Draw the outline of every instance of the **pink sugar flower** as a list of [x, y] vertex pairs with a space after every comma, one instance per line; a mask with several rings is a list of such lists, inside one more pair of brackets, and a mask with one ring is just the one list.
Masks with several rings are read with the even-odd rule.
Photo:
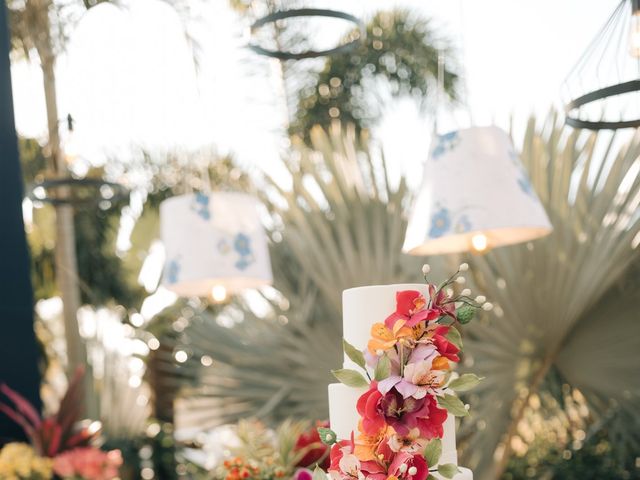
[[55, 457], [53, 468], [55, 473], [64, 479], [76, 478], [78, 477], [84, 480], [111, 480], [117, 478], [119, 473], [119, 469], [123, 462], [121, 454], [119, 450], [114, 450], [105, 452], [95, 447], [83, 447], [69, 450]]

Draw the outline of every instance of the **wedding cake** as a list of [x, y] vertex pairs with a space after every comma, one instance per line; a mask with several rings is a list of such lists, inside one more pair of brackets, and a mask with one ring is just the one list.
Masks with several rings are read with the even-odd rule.
[[[453, 276], [439, 287], [431, 284], [403, 284], [359, 287], [343, 291], [343, 328], [345, 355], [342, 369], [332, 372], [342, 382], [329, 385], [330, 429], [322, 429], [321, 435], [332, 447], [329, 474], [333, 480], [388, 480], [412, 480], [439, 479], [472, 480], [472, 470], [458, 466], [455, 432], [455, 416], [465, 416], [469, 407], [464, 405], [453, 392], [471, 389], [480, 379], [473, 374], [457, 375], [450, 370], [458, 362], [461, 343], [455, 323], [468, 323], [477, 308], [491, 309], [483, 297], [469, 298], [470, 292], [467, 288], [455, 295], [451, 287], [464, 282], [461, 273], [469, 267], [464, 263]], [[424, 265], [425, 278], [430, 268]]]

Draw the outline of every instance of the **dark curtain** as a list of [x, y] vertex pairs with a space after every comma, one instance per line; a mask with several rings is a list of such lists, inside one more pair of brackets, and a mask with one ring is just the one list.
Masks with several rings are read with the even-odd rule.
[[[9, 55], [10, 48], [6, 4], [4, 0], [0, 6], [0, 383], [5, 383], [26, 397], [40, 410], [38, 356], [33, 325], [33, 299], [29, 268], [29, 261], [21, 208], [23, 189], [19, 160], [13, 110]], [[0, 412], [0, 445], [8, 440], [24, 438], [21, 429]], [[7, 401], [5, 397], [0, 397], [0, 401]]]

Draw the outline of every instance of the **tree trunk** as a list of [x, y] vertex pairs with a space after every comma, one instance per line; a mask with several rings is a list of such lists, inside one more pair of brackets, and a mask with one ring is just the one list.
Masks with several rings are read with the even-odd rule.
[[[85, 366], [87, 361], [86, 347], [80, 335], [77, 314], [81, 303], [75, 242], [74, 210], [69, 204], [56, 207], [56, 234], [55, 255], [56, 281], [63, 303], [63, 312], [67, 353], [67, 374], [69, 379], [79, 366]], [[55, 67], [56, 57], [53, 49], [49, 19], [50, 2], [46, 0], [42, 3], [34, 2], [41, 21], [37, 22], [40, 31], [33, 33], [37, 40], [36, 45], [42, 68], [48, 127], [48, 148], [51, 161], [51, 167], [57, 176], [67, 175], [67, 168], [61, 145], [59, 130], [59, 122], [60, 116], [57, 105]], [[92, 390], [92, 379], [89, 369], [85, 375], [84, 383], [86, 414], [93, 413]]]

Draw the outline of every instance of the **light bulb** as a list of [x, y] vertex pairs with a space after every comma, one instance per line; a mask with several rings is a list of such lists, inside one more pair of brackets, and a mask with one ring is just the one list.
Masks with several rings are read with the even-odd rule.
[[225, 301], [227, 297], [227, 291], [225, 287], [221, 285], [217, 285], [212, 288], [211, 292], [211, 296], [214, 302], [219, 303], [221, 303]]
[[471, 241], [472, 250], [478, 253], [484, 252], [488, 246], [488, 239], [484, 234], [480, 233], [481, 234], [476, 234], [472, 236]]
[[636, 11], [631, 17], [631, 23], [629, 33], [629, 52], [632, 57], [636, 58], [640, 58], [640, 14]]

